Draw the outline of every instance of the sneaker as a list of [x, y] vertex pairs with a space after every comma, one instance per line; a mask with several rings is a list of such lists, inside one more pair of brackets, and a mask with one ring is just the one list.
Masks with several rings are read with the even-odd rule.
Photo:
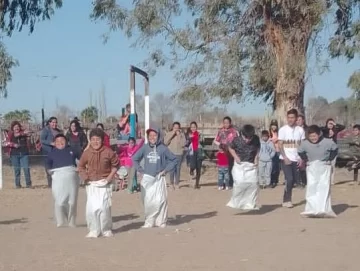
[[166, 228], [167, 224], [165, 223], [164, 223], [160, 225], [159, 228]]
[[113, 237], [114, 236], [111, 230], [107, 231], [106, 231], [102, 233], [103, 237], [108, 237], [106, 238], [110, 237]]
[[143, 228], [152, 228], [153, 226], [149, 224], [145, 223], [142, 227]]
[[284, 202], [282, 205], [283, 207], [288, 208], [293, 208], [293, 206], [292, 202]]
[[225, 190], [230, 190], [230, 188], [228, 187], [226, 187]]
[[219, 191], [223, 190], [223, 188], [224, 187], [220, 186], [218, 188]]
[[98, 238], [98, 234], [95, 232], [91, 232], [93, 231], [89, 232], [86, 236], [86, 238]]

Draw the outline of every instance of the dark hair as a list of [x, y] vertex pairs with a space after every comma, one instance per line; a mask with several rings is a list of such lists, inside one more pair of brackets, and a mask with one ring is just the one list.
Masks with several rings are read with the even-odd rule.
[[254, 126], [250, 125], [251, 124], [247, 124], [242, 127], [241, 132], [242, 136], [243, 136], [248, 139], [252, 138], [255, 134], [255, 130]]
[[71, 125], [74, 124], [75, 124], [76, 132], [79, 132], [81, 128], [80, 125], [79, 121], [74, 119], [74, 121], [73, 119], [70, 123], [70, 128], [71, 130]]
[[21, 131], [22, 127], [19, 121], [13, 121], [11, 124], [10, 129], [12, 132], [15, 126], [19, 126], [19, 127]]
[[355, 124], [353, 127], [353, 129], [357, 129], [360, 130], [360, 124]]
[[101, 123], [98, 123], [96, 126], [97, 129], [99, 126], [103, 129], [101, 130], [105, 130], [104, 127], [105, 126]]
[[261, 133], [262, 136], [266, 136], [269, 137], [269, 131], [265, 130], [264, 129]]
[[47, 126], [48, 125], [54, 120], [58, 121], [57, 120], [57, 118], [53, 116], [49, 118], [47, 122]]
[[232, 119], [228, 116], [227, 116], [223, 118], [223, 121], [228, 120], [230, 124], [232, 123]]
[[61, 133], [59, 134], [58, 134], [54, 137], [54, 141], [56, 141], [56, 139], [60, 138], [64, 138], [67, 143], [67, 139], [65, 135]]
[[[277, 120], [271, 120], [269, 128], [269, 136], [272, 137], [273, 137], [273, 133], [276, 132], [277, 134], [278, 130], [278, 124]], [[273, 131], [272, 126], [276, 126], [276, 127], [275, 131]]]
[[326, 121], [326, 127], [330, 121], [334, 122], [334, 119], [332, 118], [328, 118]]
[[101, 138], [102, 142], [104, 141], [105, 132], [101, 129], [99, 128], [95, 128], [91, 130], [90, 133], [89, 138], [91, 139], [93, 137], [97, 137]]
[[133, 137], [129, 137], [128, 140], [128, 142], [133, 141], [135, 143], [136, 143], [136, 139]]
[[181, 124], [177, 121], [175, 122], [173, 122], [172, 127], [175, 127], [173, 126], [178, 125], [181, 130]]
[[315, 125], [312, 125], [308, 127], [308, 135], [315, 133], [318, 135], [322, 134], [321, 133], [321, 128], [319, 126]]
[[287, 111], [287, 115], [295, 115], [297, 118], [298, 116], [299, 115], [297, 110], [293, 108], [294, 109], [291, 109]]
[[222, 150], [226, 150], [226, 146], [227, 148], [226, 144], [221, 143], [219, 146], [219, 149]]
[[130, 103], [126, 104], [126, 107], [125, 108], [131, 107]]
[[191, 125], [195, 125], [197, 129], [198, 127], [197, 122], [193, 121], [190, 123], [190, 128], [191, 126]]

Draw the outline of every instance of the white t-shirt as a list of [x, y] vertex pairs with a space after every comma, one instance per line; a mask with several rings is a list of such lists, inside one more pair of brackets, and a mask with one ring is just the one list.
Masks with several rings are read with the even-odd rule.
[[[278, 141], [282, 141], [285, 154], [290, 161], [297, 162], [300, 158], [298, 155], [298, 148], [301, 142], [301, 141], [305, 139], [305, 132], [303, 128], [299, 126], [291, 127], [289, 125], [285, 125], [280, 128], [278, 134]], [[280, 159], [284, 159], [282, 155], [280, 155]]]

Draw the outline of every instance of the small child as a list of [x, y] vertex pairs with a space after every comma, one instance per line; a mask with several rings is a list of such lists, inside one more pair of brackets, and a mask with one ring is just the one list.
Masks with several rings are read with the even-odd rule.
[[259, 173], [260, 187], [264, 189], [270, 185], [271, 181], [272, 164], [272, 160], [276, 153], [275, 147], [273, 143], [269, 138], [270, 135], [268, 130], [263, 130], [261, 133], [261, 142], [260, 140], [261, 145], [259, 155]]
[[76, 225], [77, 202], [79, 183], [79, 178], [76, 170], [75, 157], [71, 149], [67, 144], [66, 137], [62, 134], [57, 134], [54, 139], [54, 147], [48, 155], [46, 161], [48, 172], [52, 177], [52, 192], [55, 203], [55, 219], [58, 227], [61, 227], [68, 223], [69, 227], [75, 227]]
[[[168, 208], [165, 175], [173, 170], [177, 164], [177, 157], [173, 154], [170, 151], [162, 142], [161, 137], [160, 130], [151, 128], [146, 131], [148, 139], [148, 144], [145, 144], [133, 157], [134, 166], [139, 173], [143, 174], [141, 185], [141, 191], [145, 212], [145, 223], [143, 228], [150, 228], [155, 226], [163, 228], [166, 227], [168, 213], [167, 212]], [[144, 168], [139, 164], [144, 158]]]
[[111, 203], [112, 183], [119, 166], [119, 161], [116, 153], [104, 145], [105, 132], [97, 127], [90, 132], [90, 144], [88, 149], [84, 151], [78, 165], [78, 168], [81, 179], [85, 182], [86, 186], [87, 199], [86, 208], [86, 218], [89, 231], [87, 238], [97, 238], [101, 234], [105, 237], [113, 237], [112, 230]]
[[218, 177], [218, 190], [224, 190], [224, 185], [227, 191], [228, 189], [229, 191], [229, 163], [227, 153], [225, 153], [225, 150], [226, 146], [220, 143], [219, 150], [217, 153], [217, 157]]
[[309, 216], [334, 217], [336, 216], [331, 207], [330, 189], [331, 177], [331, 163], [336, 157], [338, 152], [338, 148], [335, 142], [331, 139], [321, 136], [321, 129], [316, 125], [311, 125], [308, 129], [308, 138], [302, 142], [298, 149], [298, 153], [301, 159], [307, 163], [306, 172], [308, 179], [306, 194], [306, 204], [305, 211], [301, 215]]
[[133, 165], [132, 158], [135, 153], [141, 148], [144, 143], [144, 139], [142, 139], [140, 143], [136, 145], [136, 139], [132, 137], [131, 136], [128, 140], [128, 144], [118, 146], [120, 165], [125, 167], [127, 171], [127, 177], [128, 181], [127, 188], [129, 193], [132, 193], [137, 191], [138, 189], [137, 178], [137, 173]]

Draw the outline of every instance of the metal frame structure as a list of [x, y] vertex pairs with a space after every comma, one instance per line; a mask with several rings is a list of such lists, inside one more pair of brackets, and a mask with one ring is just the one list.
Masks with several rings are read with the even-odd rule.
[[[130, 66], [130, 106], [131, 110], [130, 115], [130, 136], [136, 138], [136, 120], [135, 99], [135, 91], [136, 93], [135, 80], [136, 82], [135, 75], [138, 74], [144, 77], [145, 89], [144, 103], [145, 108], [144, 112], [145, 116], [145, 132], [149, 129], [150, 125], [150, 115], [149, 111], [150, 109], [149, 107], [150, 103], [149, 94], [149, 78], [148, 74], [144, 71], [134, 66]], [[145, 136], [145, 140], [147, 143], [147, 139]]]

